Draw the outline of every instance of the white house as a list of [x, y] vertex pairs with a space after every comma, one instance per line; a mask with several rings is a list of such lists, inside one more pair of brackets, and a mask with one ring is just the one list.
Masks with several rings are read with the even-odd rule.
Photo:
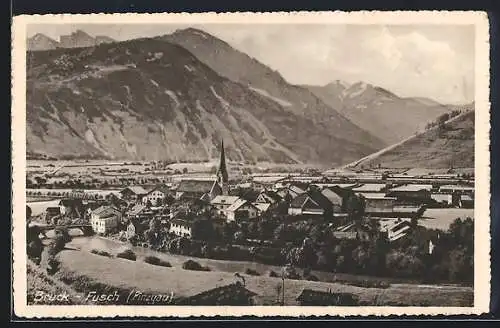
[[240, 199], [238, 196], [231, 196], [219, 195], [214, 198], [214, 199], [210, 201], [210, 204], [216, 209], [219, 214], [224, 215], [225, 215], [225, 210], [231, 206], [233, 204]]
[[117, 229], [117, 228], [122, 216], [121, 212], [117, 209], [111, 206], [102, 206], [94, 210], [91, 214], [91, 225], [94, 231], [99, 234], [106, 234]]
[[249, 202], [243, 199], [239, 199], [225, 210], [225, 215], [228, 222], [245, 219], [251, 219], [256, 218], [259, 214], [259, 210], [256, 206]]
[[180, 219], [173, 219], [170, 225], [169, 232], [178, 236], [186, 237], [191, 238], [192, 236], [192, 223], [188, 221]]
[[142, 201], [145, 205], [148, 201], [154, 206], [157, 206], [162, 204], [163, 200], [167, 197], [170, 191], [169, 188], [168, 188], [164, 186], [160, 186], [155, 188], [147, 193], [147, 194], [143, 196]]

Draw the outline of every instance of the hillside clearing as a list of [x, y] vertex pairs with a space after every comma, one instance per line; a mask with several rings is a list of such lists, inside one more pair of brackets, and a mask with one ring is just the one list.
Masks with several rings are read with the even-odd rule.
[[[210, 289], [236, 282], [237, 278], [233, 274], [225, 272], [200, 272], [183, 270], [177, 266], [170, 268], [154, 266], [139, 261], [135, 262], [121, 259], [111, 259], [85, 252], [66, 250], [59, 254], [63, 272], [71, 272], [114, 287], [128, 289], [136, 289], [144, 292], [169, 293], [173, 292], [176, 297], [191, 296]], [[285, 280], [285, 299], [287, 305], [296, 305], [296, 298], [304, 288], [308, 288], [325, 291], [355, 293], [363, 304], [382, 305], [399, 305], [456, 306], [472, 306], [473, 292], [471, 288], [443, 287], [439, 289], [431, 287], [404, 285], [392, 286], [386, 289], [370, 288], [364, 288], [339, 284], [298, 280]], [[258, 294], [259, 304], [272, 304], [277, 295], [277, 286], [282, 282], [280, 278], [264, 277], [257, 277], [245, 275], [246, 288]]]

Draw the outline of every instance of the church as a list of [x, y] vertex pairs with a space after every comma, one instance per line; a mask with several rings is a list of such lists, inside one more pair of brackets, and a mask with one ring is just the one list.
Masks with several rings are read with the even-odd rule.
[[219, 195], [223, 195], [225, 196], [229, 195], [229, 178], [225, 155], [224, 144], [222, 140], [221, 145], [220, 158], [215, 180], [212, 181], [208, 180], [182, 180], [179, 185], [176, 191], [176, 198], [179, 199], [192, 200], [201, 199], [202, 201], [209, 202]]

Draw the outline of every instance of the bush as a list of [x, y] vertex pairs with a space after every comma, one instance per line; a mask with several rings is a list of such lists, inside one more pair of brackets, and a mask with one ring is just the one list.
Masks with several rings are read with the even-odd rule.
[[165, 261], [157, 257], [153, 256], [148, 256], [144, 258], [144, 262], [153, 265], [167, 267], [171, 267], [172, 265], [167, 261]]
[[189, 261], [184, 262], [182, 266], [182, 268], [186, 270], [201, 271], [210, 271], [210, 268], [200, 265], [199, 263], [192, 260], [187, 260]]
[[52, 275], [59, 271], [60, 265], [60, 261], [56, 258], [52, 256], [50, 256], [47, 262], [47, 267], [46, 269], [48, 274], [51, 275]]
[[255, 270], [248, 268], [245, 270], [245, 274], [254, 276], [258, 276], [261, 274]]
[[269, 277], [280, 277], [275, 271], [271, 270], [269, 271], [268, 271], [266, 275]]
[[100, 255], [101, 256], [112, 257], [112, 253], [111, 255], [109, 252], [101, 250], [93, 249], [91, 251], [92, 254]]
[[116, 255], [117, 258], [122, 258], [134, 261], [136, 260], [136, 256], [134, 252], [131, 250], [126, 250], [122, 252], [121, 252]]

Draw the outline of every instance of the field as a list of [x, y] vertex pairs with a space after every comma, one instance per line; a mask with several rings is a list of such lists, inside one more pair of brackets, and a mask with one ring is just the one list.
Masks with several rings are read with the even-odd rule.
[[[204, 272], [183, 270], [177, 263], [172, 263], [173, 267], [169, 268], [154, 266], [144, 263], [139, 258], [137, 262], [120, 259], [111, 259], [82, 251], [72, 250], [65, 250], [59, 254], [63, 273], [74, 273], [114, 287], [128, 289], [136, 289], [145, 292], [168, 293], [173, 292], [177, 296], [191, 296], [206, 290], [236, 282], [237, 278], [232, 273], [218, 271]], [[472, 306], [473, 292], [471, 288], [463, 287], [404, 285], [393, 285], [387, 289], [369, 288], [364, 288], [334, 283], [317, 282], [286, 279], [285, 284], [285, 299], [287, 305], [296, 305], [296, 298], [304, 288], [308, 288], [325, 291], [330, 290], [334, 292], [345, 292], [357, 294], [363, 304], [386, 305], [467, 306]], [[266, 277], [262, 276], [258, 277], [245, 275], [246, 288], [258, 294], [259, 304], [270, 304], [276, 299], [277, 291], [276, 286], [282, 283], [281, 278]]]
[[422, 217], [419, 221], [419, 224], [427, 228], [432, 229], [437, 229], [445, 231], [449, 228], [450, 224], [457, 218], [464, 219], [468, 217], [474, 219], [474, 209], [452, 208], [448, 208], [444, 209], [427, 209], [424, 213]]

